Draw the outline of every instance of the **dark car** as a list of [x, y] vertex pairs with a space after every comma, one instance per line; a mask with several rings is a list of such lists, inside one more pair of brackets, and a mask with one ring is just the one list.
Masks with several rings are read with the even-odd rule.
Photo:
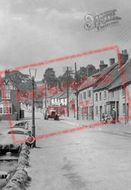
[[44, 118], [46, 120], [50, 119], [48, 118], [53, 118], [55, 120], [59, 120], [59, 114], [57, 110], [58, 109], [56, 109], [53, 107], [47, 107], [49, 108], [45, 111]]

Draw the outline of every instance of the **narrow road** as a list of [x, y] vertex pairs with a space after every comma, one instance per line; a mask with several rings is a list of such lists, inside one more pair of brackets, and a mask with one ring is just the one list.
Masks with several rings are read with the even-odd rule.
[[[37, 148], [31, 150], [31, 167], [29, 170], [30, 176], [32, 177], [32, 181], [31, 185], [28, 190], [81, 190], [131, 190], [131, 179], [130, 181], [131, 174], [131, 136], [114, 134], [110, 131], [103, 128], [98, 128], [96, 129], [90, 129], [74, 132], [69, 134], [65, 134], [59, 135], [38, 141], [37, 144]], [[46, 121], [40, 115], [36, 117], [37, 134], [39, 135], [61, 130], [68, 129], [72, 128], [74, 124], [70, 124], [66, 121], [63, 120], [59, 121], [50, 120]]]

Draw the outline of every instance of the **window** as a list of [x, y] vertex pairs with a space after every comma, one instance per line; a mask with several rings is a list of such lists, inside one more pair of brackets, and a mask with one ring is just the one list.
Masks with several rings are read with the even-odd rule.
[[114, 96], [114, 91], [112, 91], [111, 94], [111, 98], [115, 97]]
[[3, 110], [1, 106], [0, 108], [0, 112], [1, 114]]
[[125, 97], [125, 88], [122, 88], [122, 96]]
[[95, 107], [96, 111], [96, 115], [98, 115], [98, 106]]
[[89, 90], [88, 93], [88, 97], [91, 97], [91, 90]]
[[88, 115], [88, 107], [82, 107], [82, 115]]
[[10, 90], [6, 90], [6, 98], [9, 99], [10, 99]]
[[2, 99], [10, 99], [10, 90], [6, 89], [6, 93], [5, 91], [2, 91]]
[[102, 96], [100, 91], [99, 96], [99, 100], [101, 101], [102, 100]]
[[96, 100], [97, 102], [98, 100], [98, 96], [97, 92], [95, 96]]
[[86, 99], [86, 92], [83, 92], [83, 99]]
[[123, 112], [125, 115], [126, 111], [126, 107], [124, 102], [123, 107]]
[[80, 100], [82, 100], [82, 94], [80, 94]]
[[106, 99], [107, 95], [106, 91], [104, 91], [104, 99]]
[[10, 114], [11, 112], [11, 107], [4, 107], [4, 111], [3, 109], [4, 113], [5, 114]]

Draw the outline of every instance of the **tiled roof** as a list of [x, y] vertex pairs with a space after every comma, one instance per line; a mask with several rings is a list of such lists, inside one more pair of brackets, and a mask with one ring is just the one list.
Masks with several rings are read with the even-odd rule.
[[78, 91], [80, 91], [90, 87], [90, 86], [94, 86], [93, 85], [96, 81], [96, 79], [92, 77], [88, 77], [88, 79], [82, 83], [78, 89]]
[[82, 85], [80, 86], [78, 90], [80, 91], [90, 87], [93, 86], [94, 87], [98, 87], [98, 86], [109, 73], [119, 64], [116, 63], [112, 65], [108, 67], [107, 67], [101, 71], [100, 71], [87, 79], [88, 80], [84, 81]]
[[124, 66], [120, 71], [119, 69], [119, 74], [113, 82], [109, 87], [109, 90], [111, 90], [119, 87], [127, 83], [130, 83], [131, 81], [131, 60], [129, 60]]
[[118, 71], [119, 67], [119, 64], [115, 64], [113, 68], [112, 66], [110, 69], [107, 70], [109, 71], [104, 74], [99, 77], [101, 77], [99, 81], [95, 87], [94, 86], [94, 91], [98, 91], [102, 89], [107, 88], [114, 80], [119, 74], [119, 69]]
[[52, 99], [56, 98], [60, 98], [63, 94], [63, 92], [59, 92], [61, 93], [58, 93], [54, 95], [51, 97]]

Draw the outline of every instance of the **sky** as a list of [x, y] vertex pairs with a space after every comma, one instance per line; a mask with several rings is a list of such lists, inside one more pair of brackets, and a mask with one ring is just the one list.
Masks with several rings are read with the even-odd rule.
[[[84, 0], [0, 0], [0, 70], [7, 69], [34, 63], [38, 63], [47, 60], [74, 54], [85, 52], [96, 49], [114, 45], [118, 45], [120, 49], [127, 49], [130, 56], [131, 54], [131, 40], [130, 36], [131, 32], [131, 1], [127, 0], [94, 0], [90, 1]], [[70, 60], [39, 67], [37, 69], [37, 79], [40, 80], [47, 67], [53, 67], [58, 75], [62, 74], [66, 66], [74, 67], [74, 62], [77, 62], [78, 68], [90, 64], [94, 64], [97, 68], [101, 59], [108, 63], [109, 58], [116, 57], [116, 53], [113, 51], [109, 52]], [[118, 24], [100, 31], [95, 30], [87, 31], [84, 27], [84, 17], [88, 14], [98, 14], [113, 9], [117, 9], [116, 14], [122, 18]], [[28, 69], [21, 72], [28, 73]]]

